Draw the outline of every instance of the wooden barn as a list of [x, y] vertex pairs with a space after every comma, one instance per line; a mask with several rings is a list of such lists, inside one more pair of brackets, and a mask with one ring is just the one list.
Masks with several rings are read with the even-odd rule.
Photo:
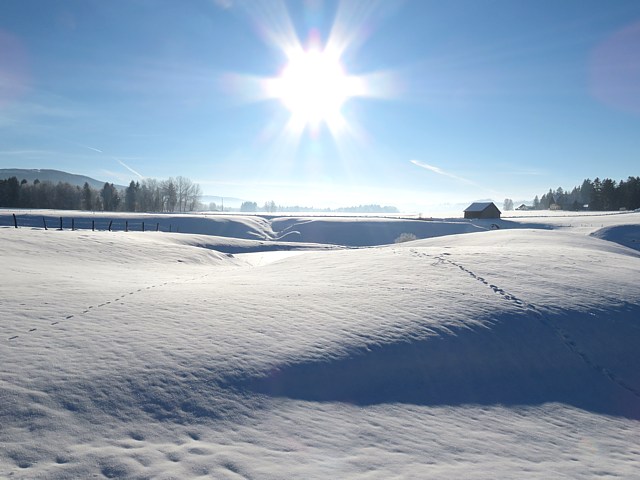
[[468, 207], [464, 211], [464, 218], [469, 219], [493, 219], [500, 218], [501, 212], [496, 206], [493, 202], [474, 202]]

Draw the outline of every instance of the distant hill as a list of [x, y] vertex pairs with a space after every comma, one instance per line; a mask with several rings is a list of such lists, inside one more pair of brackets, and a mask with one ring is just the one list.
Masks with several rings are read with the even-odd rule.
[[[66, 182], [72, 185], [82, 187], [85, 182], [95, 189], [102, 189], [105, 182], [81, 175], [68, 173], [63, 171], [48, 169], [0, 169], [0, 179], [7, 179], [15, 176], [20, 182], [24, 179], [31, 183], [37, 179], [42, 182], [49, 181], [53, 183]], [[116, 188], [123, 189], [124, 186], [116, 185]]]

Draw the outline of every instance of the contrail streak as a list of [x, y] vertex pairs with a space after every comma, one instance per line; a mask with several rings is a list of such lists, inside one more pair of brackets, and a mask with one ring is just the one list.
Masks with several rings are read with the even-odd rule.
[[421, 162], [417, 160], [410, 160], [410, 162], [419, 167], [426, 169], [435, 173], [441, 175], [457, 180], [470, 185], [474, 185], [479, 186], [475, 182], [456, 175], [450, 173], [443, 170], [438, 167]]
[[145, 177], [119, 159], [115, 159], [118, 163], [124, 167], [132, 173], [137, 176], [141, 179], [145, 179], [143, 178]]

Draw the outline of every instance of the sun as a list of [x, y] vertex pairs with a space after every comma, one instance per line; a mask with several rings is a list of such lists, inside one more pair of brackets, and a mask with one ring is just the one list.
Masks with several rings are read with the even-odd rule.
[[[371, 27], [378, 14], [379, 3], [367, 0], [340, 1], [330, 28], [323, 32], [313, 25], [309, 25], [304, 42], [295, 27], [285, 1], [246, 2], [247, 11], [258, 27], [263, 40], [280, 57], [268, 76], [244, 73], [226, 72], [221, 79], [221, 85], [247, 103], [268, 102], [271, 114], [259, 136], [261, 142], [269, 140], [275, 158], [293, 159], [304, 138], [312, 141], [315, 149], [331, 138], [340, 158], [353, 157], [357, 148], [369, 142], [367, 132], [360, 126], [359, 115], [367, 109], [359, 101], [363, 99], [392, 99], [398, 97], [400, 81], [394, 71], [378, 69], [362, 71], [368, 62], [357, 62], [357, 71], [352, 70], [358, 49], [367, 41]], [[315, 11], [315, 6], [307, 5], [309, 12]]]
[[340, 123], [342, 116], [341, 110], [346, 101], [359, 93], [358, 79], [347, 74], [339, 58], [326, 51], [315, 49], [301, 50], [289, 55], [288, 61], [282, 70], [279, 76], [273, 79], [270, 92], [273, 97], [278, 98], [291, 113], [293, 122], [300, 125], [316, 127], [325, 122], [330, 126]]

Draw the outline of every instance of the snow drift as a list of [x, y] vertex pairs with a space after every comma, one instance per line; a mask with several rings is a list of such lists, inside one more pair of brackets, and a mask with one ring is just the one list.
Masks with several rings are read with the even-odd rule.
[[640, 225], [615, 225], [611, 226], [605, 227], [591, 234], [593, 236], [605, 240], [617, 243], [636, 250], [640, 250]]
[[286, 217], [273, 219], [271, 225], [279, 239], [290, 241], [299, 241], [350, 246], [370, 246], [392, 244], [404, 233], [412, 234], [421, 239], [456, 234], [484, 231], [491, 226], [483, 227], [466, 221], [444, 220], [413, 220], [386, 218], [351, 218]]
[[[280, 217], [253, 215], [205, 214], [140, 214], [121, 212], [88, 212], [66, 211], [55, 212], [43, 210], [18, 212], [17, 219], [20, 227], [41, 228], [46, 224], [50, 228], [58, 228], [62, 217], [64, 229], [70, 229], [72, 218], [74, 228], [86, 230], [92, 229], [122, 231], [126, 229], [133, 231], [145, 231], [177, 232], [248, 240], [297, 242], [349, 246], [372, 246], [394, 243], [401, 234], [408, 233], [420, 238], [428, 238], [446, 235], [484, 231], [491, 229], [491, 222], [474, 223], [459, 219], [443, 220], [428, 220], [364, 217]], [[10, 226], [14, 224], [10, 213], [0, 214], [0, 226]]]

